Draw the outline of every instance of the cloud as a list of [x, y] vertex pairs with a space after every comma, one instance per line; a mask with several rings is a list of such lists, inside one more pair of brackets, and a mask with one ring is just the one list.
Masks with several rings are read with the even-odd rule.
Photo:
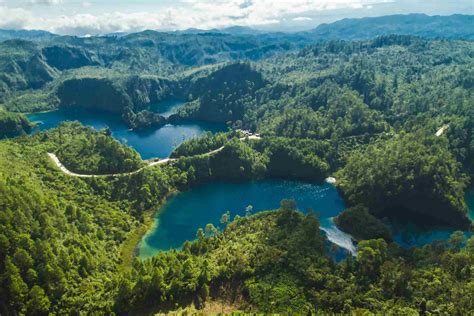
[[309, 17], [305, 17], [302, 16], [298, 17], [292, 18], [292, 21], [300, 22], [301, 21], [312, 21], [313, 19]]
[[57, 5], [62, 3], [64, 1], [60, 0], [29, 0], [30, 4], [45, 5]]
[[91, 2], [86, 1], [82, 2], [82, 7], [86, 8], [91, 7], [92, 4], [90, 3]]
[[[277, 24], [284, 20], [303, 21], [311, 21], [311, 16], [317, 12], [341, 9], [359, 9], [372, 4], [389, 2], [393, 0], [236, 0], [182, 0], [171, 6], [167, 7], [160, 7], [141, 12], [123, 12], [119, 11], [94, 14], [61, 13], [62, 15], [54, 15], [43, 17], [32, 14], [34, 10], [20, 9], [10, 15], [5, 7], [0, 12], [0, 27], [8, 26], [18, 28], [42, 29], [61, 34], [83, 35], [88, 34], [101, 34], [113, 32], [134, 32], [146, 29], [171, 30], [193, 28], [207, 29], [228, 27], [233, 25], [250, 26], [261, 26]], [[61, 4], [64, 0], [29, 0], [37, 4]], [[81, 6], [88, 7], [91, 3], [84, 1]], [[66, 10], [67, 1], [63, 3]], [[63, 12], [71, 12], [67, 10]]]
[[31, 12], [21, 8], [9, 8], [4, 6], [0, 6], [0, 29], [21, 29], [27, 27], [31, 22], [33, 18]]

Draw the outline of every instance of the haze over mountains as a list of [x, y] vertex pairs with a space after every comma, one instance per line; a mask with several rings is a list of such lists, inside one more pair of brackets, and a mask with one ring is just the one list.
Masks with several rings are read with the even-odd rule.
[[[406, 15], [393, 15], [377, 17], [355, 18], [342, 19], [333, 23], [324, 23], [309, 31], [288, 33], [282, 32], [267, 32], [244, 26], [234, 26], [221, 29], [189, 29], [181, 31], [159, 33], [182, 34], [221, 33], [236, 36], [253, 36], [267, 38], [306, 41], [315, 40], [342, 39], [350, 40], [355, 39], [368, 39], [376, 36], [390, 34], [399, 34], [420, 36], [434, 38], [474, 39], [474, 15], [455, 14], [448, 16], [431, 16], [424, 14], [408, 14]], [[61, 36], [46, 31], [36, 30], [6, 30], [0, 30], [0, 41], [15, 39], [36, 40], [40, 41], [53, 39]], [[129, 33], [118, 32], [102, 35], [106, 36], [114, 36], [121, 37]]]

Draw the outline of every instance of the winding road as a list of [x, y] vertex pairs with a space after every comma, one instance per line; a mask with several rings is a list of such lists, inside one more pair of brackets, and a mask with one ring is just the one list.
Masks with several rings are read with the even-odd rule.
[[[61, 171], [65, 174], [70, 176], [84, 178], [107, 177], [113, 177], [128, 176], [136, 174], [147, 168], [159, 165], [164, 165], [172, 162], [177, 160], [176, 158], [154, 159], [148, 160], [146, 165], [134, 171], [128, 172], [108, 174], [81, 174], [73, 172], [66, 168], [61, 162], [57, 156], [53, 153], [47, 153], [50, 158]], [[207, 153], [201, 154], [200, 155], [210, 156], [219, 152], [223, 150], [224, 146], [218, 148]], [[242, 141], [247, 139], [258, 140], [262, 138], [257, 135], [250, 135], [239, 139]]]

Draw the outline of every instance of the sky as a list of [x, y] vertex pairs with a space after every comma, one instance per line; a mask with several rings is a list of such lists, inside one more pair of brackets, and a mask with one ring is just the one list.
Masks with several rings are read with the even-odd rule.
[[84, 36], [120, 32], [135, 32], [147, 29], [167, 31], [194, 28], [204, 29], [221, 28], [232, 26], [247, 26], [262, 30], [291, 32], [311, 29], [322, 23], [328, 23], [345, 18], [355, 18], [393, 14], [424, 13], [429, 15], [474, 14], [474, 0], [137, 0], [133, 1], [117, 0], [0, 0], [0, 29], [39, 29], [61, 34]]

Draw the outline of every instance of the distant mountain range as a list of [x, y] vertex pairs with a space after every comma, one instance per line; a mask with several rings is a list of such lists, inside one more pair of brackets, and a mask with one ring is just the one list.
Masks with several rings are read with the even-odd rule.
[[0, 41], [3, 41], [13, 39], [36, 40], [34, 41], [49, 40], [60, 36], [46, 31], [38, 30], [8, 30], [0, 29]]
[[[423, 14], [410, 14], [406, 15], [394, 15], [340, 20], [332, 23], [322, 24], [310, 31], [293, 33], [273, 32], [266, 32], [243, 26], [233, 26], [228, 28], [207, 30], [197, 29], [189, 29], [181, 31], [159, 33], [182, 34], [223, 34], [235, 36], [252, 36], [268, 40], [275, 39], [293, 41], [299, 43], [337, 39], [349, 40], [368, 39], [382, 35], [393, 34], [412, 35], [430, 38], [442, 38], [474, 40], [474, 15], [466, 15], [458, 14], [447, 16], [430, 16]], [[12, 39], [21, 39], [39, 41], [50, 40], [60, 36], [49, 32], [38, 30], [0, 30], [0, 41]], [[109, 37], [121, 37], [129, 34], [122, 32], [103, 35]]]
[[390, 34], [411, 35], [432, 38], [469, 39], [470, 40], [474, 39], [474, 15], [463, 15], [457, 14], [449, 16], [430, 16], [423, 14], [411, 14], [407, 15], [395, 15], [355, 19], [345, 19], [328, 24], [322, 24], [313, 30], [304, 33], [316, 39], [344, 39], [348, 40], [359, 39], [369, 39], [377, 36]]

